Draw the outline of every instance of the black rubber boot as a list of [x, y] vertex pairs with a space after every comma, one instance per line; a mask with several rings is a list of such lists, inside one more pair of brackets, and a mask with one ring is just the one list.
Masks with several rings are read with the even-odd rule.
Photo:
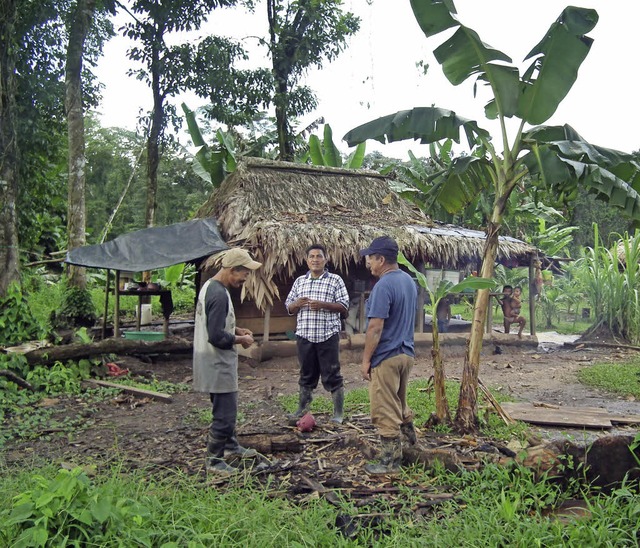
[[208, 473], [214, 474], [220, 476], [229, 476], [238, 473], [238, 469], [231, 466], [224, 460], [225, 445], [228, 440], [215, 438], [209, 432], [207, 446], [206, 469]]
[[365, 465], [364, 470], [371, 475], [394, 475], [399, 473], [402, 460], [402, 446], [400, 438], [381, 438], [381, 442], [380, 457], [377, 463], [372, 463]]
[[304, 386], [299, 386], [299, 402], [298, 409], [292, 414], [288, 415], [288, 421], [290, 425], [295, 426], [297, 420], [301, 418], [304, 414], [308, 412], [310, 405], [312, 401], [312, 394], [313, 390], [311, 388]]
[[402, 436], [402, 441], [408, 445], [415, 445], [417, 442], [417, 434], [413, 422], [406, 423], [400, 424], [400, 428]]
[[224, 457], [232, 457], [249, 458], [257, 456], [258, 452], [254, 449], [241, 446], [238, 441], [235, 434], [225, 443], [224, 450]]
[[333, 409], [333, 416], [331, 421], [338, 424], [342, 424], [344, 419], [344, 387], [336, 388], [332, 393]]

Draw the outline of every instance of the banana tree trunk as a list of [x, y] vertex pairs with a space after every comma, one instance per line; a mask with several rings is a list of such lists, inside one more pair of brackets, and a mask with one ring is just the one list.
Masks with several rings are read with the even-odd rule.
[[437, 322], [435, 316], [432, 319], [432, 329], [433, 343], [431, 352], [433, 360], [434, 374], [434, 383], [436, 407], [436, 415], [439, 424], [451, 424], [451, 419], [450, 412], [445, 389], [445, 376], [439, 342], [439, 333], [437, 327]]
[[[490, 296], [490, 290], [486, 289], [477, 290], [470, 339], [465, 358], [457, 411], [455, 421], [457, 429], [462, 432], [474, 432], [478, 430], [477, 399], [480, 358], [487, 312]], [[487, 278], [492, 278], [494, 274], [494, 266], [498, 248], [498, 237], [504, 206], [496, 205], [492, 216], [492, 220], [488, 225], [480, 277]]]

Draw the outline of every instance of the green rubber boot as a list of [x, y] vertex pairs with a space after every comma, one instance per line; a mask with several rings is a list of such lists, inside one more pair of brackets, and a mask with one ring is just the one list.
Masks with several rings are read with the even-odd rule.
[[365, 465], [364, 470], [370, 475], [395, 475], [400, 472], [402, 459], [402, 446], [400, 438], [381, 438], [381, 443], [380, 456], [378, 462]]
[[331, 392], [333, 404], [333, 416], [331, 421], [338, 424], [342, 424], [344, 419], [344, 389], [345, 388], [341, 387]]
[[308, 387], [304, 386], [299, 386], [299, 402], [298, 409], [293, 413], [287, 416], [289, 425], [295, 426], [297, 421], [305, 414], [308, 412], [310, 405], [312, 401], [312, 389]]

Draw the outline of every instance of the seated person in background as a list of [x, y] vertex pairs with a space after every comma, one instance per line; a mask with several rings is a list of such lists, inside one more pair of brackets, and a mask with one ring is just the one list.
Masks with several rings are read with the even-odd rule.
[[511, 286], [505, 286], [503, 290], [504, 295], [502, 299], [500, 300], [504, 317], [504, 330], [507, 335], [510, 331], [511, 324], [515, 323], [519, 325], [518, 337], [521, 337], [526, 323], [526, 319], [520, 315], [521, 307], [521, 287], [518, 286], [512, 290]]
[[451, 317], [451, 308], [448, 296], [444, 296], [438, 303], [436, 310], [437, 325], [439, 333], [447, 333]]

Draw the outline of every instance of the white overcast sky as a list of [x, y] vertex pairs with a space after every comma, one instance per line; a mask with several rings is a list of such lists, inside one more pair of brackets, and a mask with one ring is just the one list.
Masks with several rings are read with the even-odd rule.
[[[640, 149], [640, 108], [638, 104], [638, 70], [640, 59], [640, 0], [601, 0], [579, 1], [539, 0], [535, 3], [518, 0], [455, 0], [460, 21], [478, 32], [484, 42], [510, 56], [514, 64], [524, 70], [523, 58], [538, 42], [567, 4], [596, 9], [601, 19], [590, 35], [595, 41], [588, 56], [580, 69], [576, 83], [548, 124], [569, 124], [591, 143], [629, 152]], [[320, 107], [301, 121], [301, 127], [321, 116], [331, 125], [337, 145], [347, 131], [365, 122], [402, 109], [432, 105], [450, 109], [494, 132], [496, 128], [484, 118], [483, 108], [488, 97], [480, 92], [474, 100], [471, 80], [455, 88], [446, 80], [431, 52], [444, 41], [445, 32], [427, 40], [414, 19], [408, 0], [374, 0], [370, 6], [365, 0], [344, 0], [344, 5], [362, 18], [361, 29], [338, 59], [321, 70], [310, 71], [305, 82], [317, 92]], [[148, 110], [152, 103], [150, 90], [141, 83], [126, 75], [127, 68], [134, 66], [126, 58], [126, 50], [130, 45], [123, 37], [110, 40], [96, 73], [105, 86], [101, 111], [103, 125], [134, 128], [139, 109]], [[204, 28], [189, 39], [209, 33], [243, 39], [254, 66], [269, 66], [264, 50], [260, 50], [254, 37], [268, 35], [265, 5], [259, 5], [255, 15], [248, 15], [238, 10], [215, 10]], [[427, 147], [412, 141], [385, 146], [369, 141], [367, 150], [379, 150], [385, 155], [405, 158], [409, 148], [419, 156], [428, 155]], [[205, 103], [191, 95], [185, 95], [173, 100], [177, 104], [184, 101], [193, 109]], [[422, 75], [416, 66], [418, 60], [431, 65], [426, 75]], [[340, 147], [347, 152], [346, 144], [341, 142]]]

